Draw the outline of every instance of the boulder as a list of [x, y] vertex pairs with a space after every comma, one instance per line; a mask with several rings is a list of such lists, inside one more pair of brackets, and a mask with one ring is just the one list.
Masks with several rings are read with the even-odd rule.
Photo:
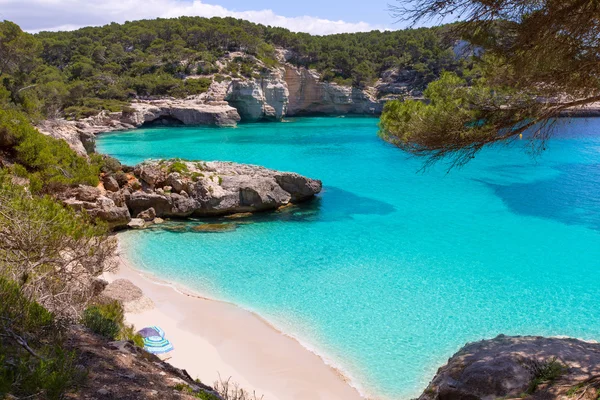
[[125, 279], [117, 279], [106, 286], [104, 290], [101, 294], [102, 297], [109, 300], [116, 300], [122, 304], [125, 312], [132, 313], [139, 313], [153, 308], [154, 304], [151, 299], [145, 296], [140, 288], [135, 285], [130, 281]]
[[59, 199], [66, 205], [79, 211], [84, 211], [94, 219], [99, 219], [107, 223], [112, 228], [117, 228], [126, 226], [132, 218], [127, 207], [123, 204], [118, 205], [112, 198], [103, 195], [99, 188], [83, 185], [76, 188], [70, 189], [58, 195]]
[[151, 208], [139, 213], [137, 216], [138, 219], [142, 219], [147, 222], [153, 221], [156, 217], [156, 213], [154, 209], [155, 208]]
[[142, 182], [147, 184], [150, 189], [154, 189], [158, 183], [164, 183], [167, 177], [167, 171], [158, 163], [144, 163], [137, 166], [134, 171], [135, 176], [139, 178]]
[[581, 340], [564, 338], [524, 337], [510, 337], [501, 335], [493, 339], [468, 344], [452, 357], [445, 366], [441, 367], [419, 400], [465, 400], [511, 398], [517, 398], [535, 393], [535, 398], [557, 399], [569, 397], [569, 393], [584, 392], [581, 383], [593, 376], [597, 376], [600, 385], [600, 344], [587, 342]]
[[130, 221], [127, 225], [129, 228], [134, 229], [142, 229], [146, 227], [146, 223], [143, 219], [139, 218], [134, 218], [130, 220]]
[[80, 185], [76, 187], [68, 189], [65, 193], [61, 194], [65, 198], [73, 198], [80, 201], [91, 202], [95, 202], [98, 197], [100, 197], [102, 193], [101, 190], [96, 187], [84, 185]]
[[104, 188], [108, 191], [113, 192], [117, 192], [119, 189], [119, 185], [116, 179], [111, 175], [107, 175], [103, 177], [103, 182]]

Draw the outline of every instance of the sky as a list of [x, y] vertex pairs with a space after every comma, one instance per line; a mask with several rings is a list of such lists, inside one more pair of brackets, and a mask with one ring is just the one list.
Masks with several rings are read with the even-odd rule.
[[45, 30], [70, 30], [85, 26], [103, 25], [112, 22], [120, 22], [161, 17], [193, 16], [216, 17], [230, 16], [268, 25], [285, 27], [293, 31], [301, 31], [313, 34], [325, 34], [390, 29], [397, 29], [404, 26], [396, 23], [387, 10], [389, 4], [396, 0], [306, 0], [300, 1], [276, 0], [0, 0], [0, 20], [9, 20], [19, 24], [25, 31], [34, 32]]

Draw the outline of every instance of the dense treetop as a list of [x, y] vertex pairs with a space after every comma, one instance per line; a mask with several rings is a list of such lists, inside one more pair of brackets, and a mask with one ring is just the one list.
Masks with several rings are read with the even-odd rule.
[[[445, 70], [461, 71], [463, 61], [457, 59], [451, 49], [455, 41], [444, 28], [360, 33], [319, 36], [291, 32], [286, 29], [269, 27], [231, 18], [180, 17], [175, 19], [156, 19], [85, 28], [69, 32], [42, 32], [33, 36], [22, 32], [16, 25], [9, 22], [0, 23], [0, 55], [10, 54], [0, 66], [4, 87], [10, 91], [13, 101], [22, 105], [28, 113], [42, 117], [62, 115], [64, 110], [69, 117], [79, 117], [91, 114], [100, 109], [118, 110], [124, 103], [137, 96], [167, 96], [183, 97], [204, 92], [214, 79], [259, 77], [265, 68], [277, 65], [276, 47], [286, 48], [292, 52], [291, 64], [318, 69], [325, 80], [357, 86], [373, 83], [384, 71], [394, 67], [412, 72], [410, 86], [419, 90]], [[241, 52], [242, 56], [223, 62], [223, 57], [233, 52]]]
[[455, 16], [464, 20], [453, 27], [463, 36], [486, 51], [477, 66], [479, 72], [477, 81], [467, 83], [449, 75], [436, 84], [430, 94], [441, 93], [427, 107], [410, 102], [388, 104], [382, 120], [382, 136], [403, 149], [435, 160], [449, 156], [454, 163], [462, 164], [472, 158], [476, 152], [486, 145], [512, 140], [527, 132], [534, 149], [543, 149], [545, 140], [552, 134], [553, 120], [571, 107], [578, 107], [600, 101], [600, 2], [587, 0], [400, 0], [396, 17], [416, 22], [423, 19]]

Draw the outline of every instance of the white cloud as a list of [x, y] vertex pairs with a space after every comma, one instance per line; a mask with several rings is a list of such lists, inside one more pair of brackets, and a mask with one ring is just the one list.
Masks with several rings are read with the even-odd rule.
[[181, 0], [43, 0], [0, 0], [0, 19], [6, 19], [18, 23], [24, 29], [31, 32], [46, 30], [70, 30], [85, 26], [95, 26], [115, 22], [120, 22], [161, 17], [166, 18], [182, 16], [223, 17], [229, 16], [267, 25], [284, 27], [294, 31], [299, 31], [322, 35], [336, 33], [366, 31], [386, 28], [382, 26], [376, 26], [363, 22], [334, 21], [310, 16], [287, 17], [276, 14], [271, 10], [232, 11], [218, 5], [207, 4], [199, 0], [187, 1]]

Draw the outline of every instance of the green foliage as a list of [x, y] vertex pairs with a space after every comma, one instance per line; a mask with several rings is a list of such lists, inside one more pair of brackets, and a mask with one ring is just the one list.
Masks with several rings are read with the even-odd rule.
[[84, 377], [75, 367], [75, 354], [65, 350], [62, 340], [62, 330], [55, 323], [53, 315], [37, 303], [24, 295], [17, 284], [4, 278], [0, 277], [0, 316], [3, 321], [0, 331], [0, 387], [0, 393], [21, 397], [30, 397], [53, 399], [61, 399], [65, 393], [76, 385]]
[[[413, 29], [401, 31], [371, 32], [318, 36], [292, 32], [282, 28], [269, 27], [231, 18], [180, 17], [173, 19], [159, 19], [112, 24], [101, 27], [89, 27], [70, 32], [44, 32], [34, 35], [25, 34], [15, 25], [9, 22], [0, 23], [0, 77], [3, 69], [10, 74], [0, 86], [7, 90], [11, 99], [30, 115], [40, 118], [60, 116], [63, 112], [69, 118], [80, 119], [103, 110], [118, 111], [132, 98], [165, 96], [184, 97], [205, 92], [210, 84], [210, 79], [187, 79], [191, 75], [214, 75], [215, 81], [220, 82], [228, 75], [243, 78], [259, 78], [262, 73], [260, 63], [268, 67], [278, 66], [275, 47], [285, 47], [295, 55], [289, 60], [294, 65], [317, 69], [325, 80], [360, 87], [373, 83], [384, 71], [393, 68], [405, 70], [410, 87], [420, 90], [446, 70], [461, 71], [466, 67], [466, 62], [455, 57], [451, 49], [454, 39], [443, 29]], [[233, 52], [242, 52], [243, 56], [235, 58], [221, 71], [217, 60]]]
[[170, 164], [168, 169], [169, 173], [178, 172], [176, 173], [184, 174], [188, 172], [189, 170], [187, 166], [184, 162], [177, 160], [175, 160]]
[[83, 324], [95, 333], [105, 337], [110, 340], [129, 340], [139, 347], [144, 347], [143, 339], [140, 335], [136, 334], [133, 326], [125, 324], [123, 307], [119, 301], [112, 301], [111, 302], [93, 305], [89, 307], [84, 311], [82, 319]]
[[123, 321], [123, 311], [119, 302], [114, 302], [102, 305], [95, 305], [86, 309], [83, 314], [82, 323], [92, 331], [111, 340], [116, 340], [120, 332]]
[[175, 385], [173, 389], [179, 392], [185, 393], [190, 395], [196, 398], [204, 400], [219, 400], [219, 397], [213, 394], [207, 392], [203, 390], [195, 391], [188, 385], [184, 383], [180, 383]]
[[74, 318], [85, 306], [94, 293], [92, 281], [109, 267], [117, 244], [107, 235], [107, 227], [101, 224], [91, 224], [89, 219], [70, 208], [65, 208], [60, 202], [49, 196], [33, 196], [24, 187], [12, 183], [11, 178], [6, 171], [0, 169], [0, 276], [18, 283], [23, 294], [37, 301], [64, 321]]
[[39, 43], [30, 35], [23, 32], [19, 26], [9, 21], [0, 22], [0, 78], [5, 74], [11, 74], [28, 73], [31, 69], [35, 67], [35, 57], [39, 47]]
[[556, 357], [543, 361], [533, 360], [524, 365], [528, 369], [529, 369], [533, 376], [531, 381], [527, 390], [527, 394], [533, 394], [539, 385], [547, 382], [552, 383], [567, 371], [567, 367], [559, 362]]
[[[428, 155], [430, 163], [450, 154], [454, 155], [453, 165], [461, 165], [469, 161], [479, 149], [486, 145], [502, 139], [502, 135], [513, 136], [531, 126], [535, 121], [519, 125], [520, 121], [527, 121], [533, 114], [538, 106], [536, 99], [525, 94], [516, 93], [513, 89], [505, 87], [491, 87], [484, 79], [476, 80], [468, 84], [466, 80], [453, 73], [445, 72], [440, 79], [429, 84], [424, 93], [425, 101], [411, 100], [402, 102], [394, 101], [386, 103], [380, 122], [380, 136], [387, 141], [405, 150], [417, 155]], [[518, 104], [518, 108], [508, 107], [505, 100], [509, 97]], [[502, 127], [510, 127], [503, 134]]]
[[20, 176], [24, 176], [24, 168], [30, 173], [26, 176], [30, 178], [32, 191], [36, 192], [44, 188], [51, 188], [58, 185], [64, 185], [85, 184], [94, 186], [98, 185], [98, 178], [100, 167], [97, 163], [88, 161], [74, 152], [65, 141], [55, 139], [40, 133], [32, 126], [24, 115], [17, 111], [0, 109], [0, 147], [5, 147], [14, 153], [16, 160], [20, 165], [18, 168]]

